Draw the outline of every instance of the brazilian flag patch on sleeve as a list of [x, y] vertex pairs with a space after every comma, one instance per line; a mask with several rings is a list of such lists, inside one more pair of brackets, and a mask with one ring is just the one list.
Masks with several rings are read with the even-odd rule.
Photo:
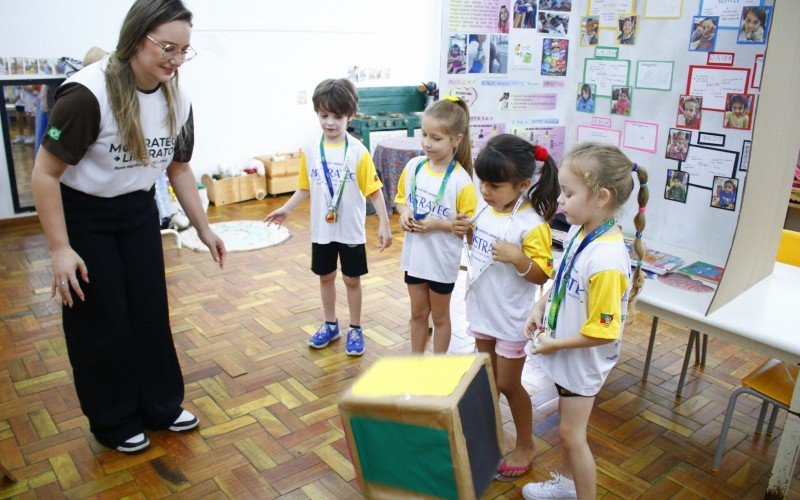
[[62, 133], [62, 130], [58, 128], [53, 125], [52, 125], [47, 129], [46, 134], [48, 136], [55, 141], [59, 141]]

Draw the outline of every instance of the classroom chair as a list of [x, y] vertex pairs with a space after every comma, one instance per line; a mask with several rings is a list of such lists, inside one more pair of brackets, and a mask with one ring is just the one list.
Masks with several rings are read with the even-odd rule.
[[800, 367], [788, 364], [780, 360], [773, 358], [768, 360], [741, 380], [742, 387], [733, 392], [730, 398], [721, 432], [712, 465], [713, 470], [718, 470], [721, 461], [725, 443], [730, 426], [736, 402], [739, 396], [744, 393], [748, 393], [758, 397], [763, 400], [755, 431], [760, 434], [770, 403], [773, 407], [767, 429], [768, 435], [773, 433], [779, 408], [788, 410], [790, 405], [794, 386]]
[[[715, 470], [719, 468], [727, 436], [738, 396], [744, 393], [755, 395], [763, 400], [756, 428], [756, 432], [760, 434], [770, 403], [773, 407], [767, 429], [767, 434], [771, 434], [774, 429], [779, 407], [788, 410], [790, 405], [794, 387], [800, 367], [788, 364], [778, 359], [773, 358], [766, 361], [758, 368], [743, 378], [741, 382], [742, 387], [733, 392], [730, 397], [723, 425], [712, 465]], [[795, 266], [800, 266], [800, 232], [783, 230], [777, 254], [776, 261]]]
[[780, 240], [776, 260], [777, 261], [782, 263], [800, 267], [800, 232], [784, 229]]

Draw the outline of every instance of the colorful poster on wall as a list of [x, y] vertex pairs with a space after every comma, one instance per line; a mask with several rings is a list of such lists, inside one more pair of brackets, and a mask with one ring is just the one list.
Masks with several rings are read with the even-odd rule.
[[517, 0], [495, 1], [473, 0], [448, 0], [444, 4], [442, 55], [441, 95], [451, 94], [463, 98], [470, 107], [473, 153], [477, 154], [491, 137], [499, 133], [514, 133], [529, 140], [552, 145], [562, 156], [566, 139], [566, 119], [576, 104], [569, 78], [572, 71], [571, 55], [573, 40], [580, 32], [579, 19], [572, 15], [574, 0]]

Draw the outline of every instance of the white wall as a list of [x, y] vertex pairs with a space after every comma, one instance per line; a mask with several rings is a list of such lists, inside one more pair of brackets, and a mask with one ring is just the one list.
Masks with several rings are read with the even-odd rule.
[[[390, 68], [391, 78], [358, 83], [366, 86], [415, 85], [423, 81], [436, 80], [439, 73], [439, 41], [441, 29], [442, 0], [338, 0], [305, 4], [274, 0], [236, 0], [229, 2], [214, 0], [183, 0], [194, 15], [192, 43], [200, 55], [182, 68], [181, 79], [192, 98], [195, 116], [195, 151], [192, 163], [196, 176], [215, 171], [218, 164], [238, 161], [260, 154], [298, 149], [318, 129], [310, 98], [317, 83], [325, 77], [347, 77], [347, 68], [356, 65], [363, 68]], [[0, 0], [0, 56], [56, 57], [67, 56], [81, 59], [90, 46], [96, 45], [108, 50], [114, 49], [122, 20], [132, 2], [128, 0], [83, 0], [79, 2], [44, 0], [37, 2], [36, 24], [49, 27], [44, 37], [31, 31], [29, 5], [21, 0]], [[0, 159], [0, 218], [13, 217], [5, 154]], [[307, 104], [297, 104], [299, 91], [305, 91]]]

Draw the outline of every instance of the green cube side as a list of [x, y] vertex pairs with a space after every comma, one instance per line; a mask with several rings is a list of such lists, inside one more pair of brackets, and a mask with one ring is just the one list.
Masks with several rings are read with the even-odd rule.
[[352, 417], [350, 422], [364, 481], [448, 499], [457, 499], [457, 491], [450, 443], [447, 430], [399, 423], [392, 421]]

